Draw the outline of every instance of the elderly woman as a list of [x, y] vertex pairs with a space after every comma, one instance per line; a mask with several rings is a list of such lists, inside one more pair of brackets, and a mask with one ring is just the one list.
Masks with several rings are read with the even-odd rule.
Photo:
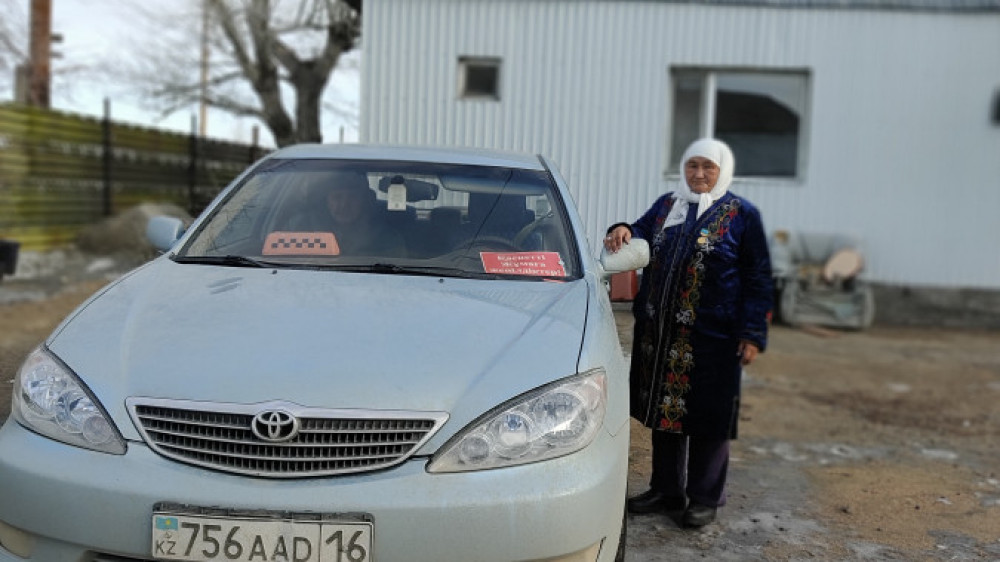
[[649, 491], [627, 500], [632, 513], [683, 510], [682, 524], [697, 528], [715, 520], [717, 507], [724, 505], [730, 440], [736, 437], [739, 412], [741, 366], [749, 365], [765, 347], [772, 300], [772, 286], [770, 260], [760, 213], [748, 200], [728, 192], [736, 164], [729, 146], [715, 139], [700, 139], [691, 144], [681, 159], [683, 178], [677, 191], [660, 196], [640, 219], [630, 225], [622, 223], [611, 226], [604, 244], [609, 252], [616, 252], [634, 236], [649, 241], [651, 258], [632, 308], [635, 319], [631, 374], [631, 415], [652, 430], [653, 468]]

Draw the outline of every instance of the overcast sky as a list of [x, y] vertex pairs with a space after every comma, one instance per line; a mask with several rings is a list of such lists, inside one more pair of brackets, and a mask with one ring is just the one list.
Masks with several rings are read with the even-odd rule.
[[[125, 0], [53, 0], [53, 33], [62, 35], [63, 41], [53, 47], [62, 56], [53, 61], [52, 107], [56, 109], [97, 116], [103, 115], [103, 98], [111, 98], [113, 119], [141, 125], [190, 132], [192, 117], [199, 112], [196, 105], [165, 118], [130, 101], [120, 94], [121, 87], [111, 83], [94, 69], [129, 55], [128, 45], [134, 44], [140, 28], [129, 21], [133, 14]], [[356, 50], [343, 56], [328, 86], [324, 100], [356, 115], [360, 80], [360, 52]], [[250, 143], [255, 120], [234, 118], [222, 112], [210, 110], [207, 120], [207, 133], [211, 138]], [[356, 118], [351, 123], [329, 111], [324, 111], [322, 119], [324, 142], [337, 142], [343, 126], [345, 142], [357, 141]], [[4, 17], [26, 16], [31, 0], [9, 0], [20, 6], [20, 14], [3, 14]], [[260, 125], [261, 144], [273, 145], [273, 141], [265, 126]], [[146, 3], [147, 6], [176, 6], [180, 3], [175, 0], [169, 3]], [[12, 98], [13, 93], [9, 91], [0, 91], [0, 100]]]

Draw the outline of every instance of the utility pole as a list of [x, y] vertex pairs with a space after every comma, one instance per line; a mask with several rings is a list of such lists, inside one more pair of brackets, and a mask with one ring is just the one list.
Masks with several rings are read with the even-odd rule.
[[199, 121], [199, 136], [203, 138], [206, 136], [207, 128], [207, 107], [208, 85], [209, 52], [208, 43], [209, 9], [207, 0], [202, 0], [201, 57], [200, 96]]
[[31, 0], [30, 27], [30, 56], [28, 67], [27, 101], [28, 105], [46, 108], [50, 107], [50, 92], [51, 72], [50, 63], [52, 56], [51, 12], [52, 14], [51, 0]]

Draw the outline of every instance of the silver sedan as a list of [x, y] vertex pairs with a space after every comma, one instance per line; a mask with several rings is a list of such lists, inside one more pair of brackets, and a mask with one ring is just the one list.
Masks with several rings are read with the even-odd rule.
[[617, 338], [603, 270], [593, 258], [564, 180], [550, 160], [536, 155], [407, 147], [303, 145], [276, 151], [240, 175], [191, 226], [165, 216], [151, 220], [147, 235], [164, 254], [110, 284], [75, 311], [28, 358], [15, 377], [12, 414], [0, 431], [0, 561], [137, 560], [347, 562], [398, 561], [622, 560], [628, 443], [627, 369]]

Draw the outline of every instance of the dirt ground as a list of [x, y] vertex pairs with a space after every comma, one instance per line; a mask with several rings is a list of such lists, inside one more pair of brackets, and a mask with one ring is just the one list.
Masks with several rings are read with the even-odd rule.
[[[734, 442], [730, 467], [729, 501], [717, 523], [697, 531], [683, 530], [667, 516], [630, 516], [629, 547], [632, 561], [707, 559], [723, 560], [1000, 560], [1000, 371], [1000, 332], [875, 327], [863, 332], [773, 326], [768, 350], [745, 373], [740, 439]], [[649, 431], [633, 422], [629, 495], [647, 490], [649, 471]], [[623, 344], [629, 344], [631, 316], [619, 312], [618, 321]]]
[[[862, 333], [774, 326], [769, 350], [745, 373], [741, 436], [734, 444], [730, 468], [729, 503], [719, 512], [719, 521], [700, 530], [682, 530], [671, 515], [629, 516], [628, 560], [1000, 560], [1000, 364], [1000, 332], [875, 327]], [[44, 284], [5, 280], [0, 286], [0, 421], [8, 415], [11, 381], [23, 357], [52, 330], [65, 315], [108, 280], [105, 274]], [[646, 490], [650, 470], [648, 431], [633, 422], [629, 495]], [[624, 350], [629, 351], [631, 319], [623, 308], [617, 315]]]

